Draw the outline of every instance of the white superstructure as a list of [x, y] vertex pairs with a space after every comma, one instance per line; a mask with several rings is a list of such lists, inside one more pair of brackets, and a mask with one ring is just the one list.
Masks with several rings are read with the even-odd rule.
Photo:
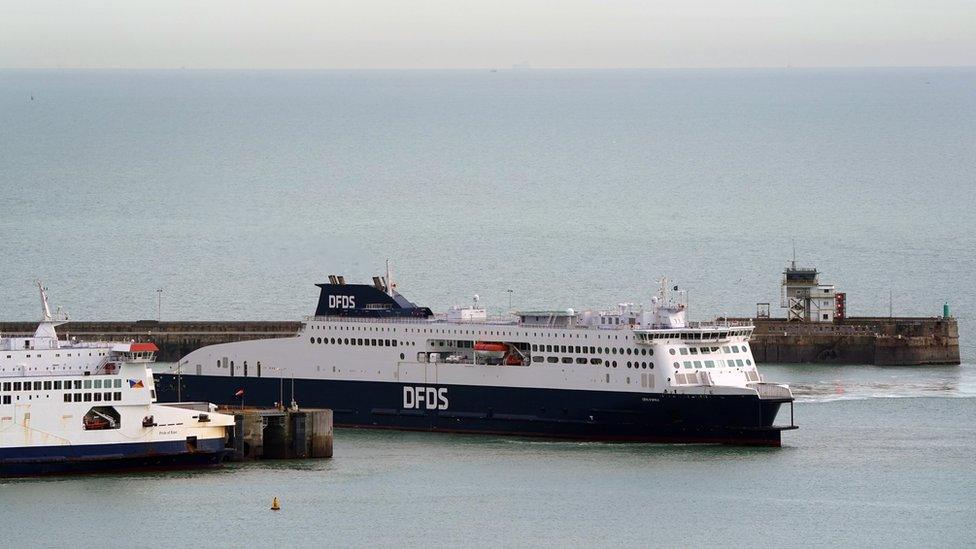
[[743, 323], [689, 323], [686, 319], [686, 306], [673, 299], [664, 283], [648, 311], [627, 303], [607, 311], [523, 311], [512, 317], [490, 318], [476, 305], [426, 317], [368, 317], [329, 315], [305, 317], [300, 333], [294, 338], [246, 341], [214, 345], [194, 351], [181, 360], [178, 367], [183, 375], [222, 376], [245, 379], [262, 377], [403, 383], [424, 383], [629, 392], [637, 393], [730, 394], [790, 393], [786, 385], [764, 384], [748, 344], [754, 326]]
[[0, 377], [61, 375], [93, 373], [108, 361], [113, 342], [81, 342], [71, 339], [59, 339], [55, 328], [67, 322], [66, 316], [62, 314], [56, 316], [51, 314], [46, 290], [41, 283], [37, 282], [42, 308], [42, 316], [34, 335], [30, 337], [0, 337]]
[[233, 425], [233, 416], [216, 413], [216, 407], [207, 404], [179, 405], [158, 404], [150, 365], [158, 348], [152, 343], [84, 343], [58, 339], [55, 326], [65, 321], [52, 318], [44, 288], [39, 284], [44, 313], [34, 336], [28, 338], [0, 337], [0, 476], [55, 473], [219, 462], [223, 454], [227, 428]]
[[764, 382], [756, 367], [748, 341], [753, 329], [749, 324], [687, 322], [686, 305], [673, 299], [665, 281], [647, 309], [627, 303], [604, 311], [549, 310], [520, 312], [503, 318], [490, 318], [475, 298], [469, 307], [456, 307], [440, 315], [410, 302], [395, 289], [388, 267], [386, 277], [374, 277], [373, 284], [346, 284], [343, 277], [333, 276], [323, 285], [315, 315], [306, 317], [296, 337], [228, 343], [205, 347], [188, 354], [171, 372], [158, 372], [160, 390], [170, 399], [180, 394], [226, 403], [240, 390], [249, 395], [249, 402], [280, 403], [286, 399], [286, 380], [301, 404], [334, 409], [336, 425], [399, 429], [517, 434], [599, 440], [727, 442], [741, 444], [779, 445], [780, 431], [796, 427], [773, 425], [780, 404], [793, 402], [788, 386]]

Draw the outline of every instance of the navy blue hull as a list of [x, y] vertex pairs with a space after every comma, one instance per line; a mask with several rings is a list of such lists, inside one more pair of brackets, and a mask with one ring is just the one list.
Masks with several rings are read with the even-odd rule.
[[198, 440], [193, 448], [185, 441], [88, 445], [76, 445], [8, 448], [0, 449], [0, 477], [9, 477], [121, 471], [137, 469], [161, 469], [203, 467], [219, 464], [227, 452], [224, 439]]
[[[294, 384], [295, 400], [303, 406], [333, 409], [335, 426], [500, 434], [588, 440], [645, 442], [714, 443], [779, 446], [782, 428], [772, 425], [783, 401], [760, 399], [754, 396], [707, 396], [473, 386], [408, 384], [375, 382], [295, 379]], [[280, 381], [275, 378], [183, 375], [181, 397], [185, 401], [206, 401], [227, 405], [240, 405], [241, 401], [233, 395], [240, 389], [245, 389], [245, 404], [249, 406], [270, 406], [279, 401]], [[176, 375], [156, 374], [156, 391], [161, 402], [177, 400]], [[285, 402], [291, 399], [291, 382], [289, 378], [282, 383]]]

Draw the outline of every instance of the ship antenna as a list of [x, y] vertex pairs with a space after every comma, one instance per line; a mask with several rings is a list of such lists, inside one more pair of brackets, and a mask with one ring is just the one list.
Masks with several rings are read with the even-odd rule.
[[39, 289], [42, 307], [42, 311], [43, 315], [42, 320], [44, 322], [48, 322], [53, 320], [50, 310], [46, 290], [41, 281], [37, 279], [36, 283]]
[[796, 268], [796, 251], [795, 238], [793, 238], [792, 241], [792, 252], [793, 250], [791, 267], [795, 270]]
[[394, 297], [394, 284], [392, 278], [392, 271], [390, 259], [386, 258], [386, 279], [387, 293], [390, 297]]

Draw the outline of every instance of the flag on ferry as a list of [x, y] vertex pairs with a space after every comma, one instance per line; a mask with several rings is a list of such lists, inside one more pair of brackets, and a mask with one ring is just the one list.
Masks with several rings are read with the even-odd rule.
[[244, 396], [244, 390], [242, 387], [235, 392], [235, 397], [237, 397], [239, 398]]
[[144, 384], [142, 380], [136, 380], [130, 379], [128, 381], [131, 389], [132, 388], [144, 388]]

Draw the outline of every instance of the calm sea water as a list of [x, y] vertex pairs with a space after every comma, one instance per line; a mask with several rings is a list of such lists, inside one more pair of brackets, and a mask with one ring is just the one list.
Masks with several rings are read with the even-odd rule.
[[[938, 396], [828, 399], [806, 396], [795, 406], [800, 429], [787, 434], [784, 448], [768, 449], [706, 446], [576, 443], [478, 436], [338, 430], [333, 460], [234, 464], [210, 471], [0, 481], [0, 526], [6, 546], [163, 547], [355, 547], [704, 546], [850, 546], [903, 547], [972, 545], [976, 472], [973, 467], [975, 399]], [[921, 371], [921, 377], [937, 384], [955, 376], [945, 370]], [[834, 379], [848, 375], [823, 370], [804, 374]], [[283, 509], [275, 514], [268, 509], [273, 496], [280, 497]], [[771, 369], [773, 374], [788, 374], [785, 367]], [[126, 524], [126, 533], [111, 527]]]
[[[965, 365], [945, 368], [766, 366], [766, 377], [791, 382], [800, 396], [795, 415], [802, 429], [787, 434], [784, 449], [555, 443], [504, 438], [338, 431], [333, 461], [236, 465], [210, 472], [0, 482], [0, 527], [5, 545], [432, 546], [621, 545], [971, 545], [976, 517], [976, 431], [970, 419], [976, 411], [976, 213], [976, 69], [893, 70], [370, 72], [0, 71], [0, 298], [2, 319], [32, 319], [40, 313], [31, 281], [40, 277], [75, 319], [153, 318], [160, 286], [164, 319], [294, 319], [313, 311], [317, 283], [333, 272], [366, 281], [392, 257], [403, 293], [434, 310], [469, 301], [475, 292], [494, 311], [515, 307], [597, 307], [624, 301], [647, 302], [656, 279], [665, 274], [690, 292], [692, 317], [753, 314], [757, 302], [778, 302], [778, 278], [795, 242], [800, 263], [818, 266], [848, 297], [850, 314], [888, 314], [893, 314], [937, 315], [946, 299], [959, 319]], [[266, 511], [275, 494], [284, 500], [282, 513]]]

